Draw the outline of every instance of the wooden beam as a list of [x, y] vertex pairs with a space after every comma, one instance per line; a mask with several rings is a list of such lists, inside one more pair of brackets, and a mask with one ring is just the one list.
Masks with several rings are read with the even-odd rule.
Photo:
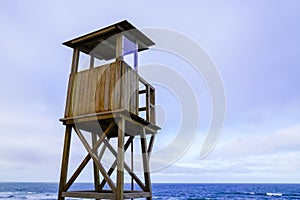
[[152, 151], [155, 138], [156, 135], [154, 134], [152, 134], [150, 140], [149, 145], [147, 151], [149, 159], [150, 161]]
[[[134, 140], [132, 140], [130, 147], [131, 145], [131, 170], [134, 171], [134, 154], [133, 156], [134, 150]], [[133, 192], [134, 188], [134, 180], [132, 176], [131, 178], [131, 189]]]
[[149, 121], [150, 121], [150, 89], [149, 85], [146, 85], [146, 120]]
[[[145, 189], [145, 185], [143, 183], [130, 168], [124, 160], [124, 167], [129, 174], [136, 182], [144, 191]], [[117, 158], [118, 154], [112, 146], [105, 140], [102, 142], [106, 143], [104, 144], [107, 145], [108, 148], [115, 157]]]
[[101, 193], [95, 192], [79, 191], [71, 191], [69, 192], [64, 192], [63, 195], [64, 197], [79, 198], [88, 198], [105, 199], [114, 199], [115, 195], [114, 193]]
[[149, 192], [143, 192], [137, 191], [139, 192], [135, 192], [125, 193], [124, 195], [126, 199], [141, 198], [150, 197], [151, 195], [151, 193]]
[[[71, 191], [69, 192], [64, 192], [63, 195], [64, 197], [79, 198], [91, 198], [108, 199], [115, 199], [115, 194], [107, 192], [108, 193], [99, 193], [92, 191]], [[133, 198], [142, 198], [149, 197], [152, 195], [148, 192], [134, 191], [125, 191], [124, 194], [124, 198], [128, 199]]]
[[94, 57], [94, 55], [90, 55], [90, 69], [94, 68], [95, 55]]
[[[143, 131], [141, 135], [141, 140], [142, 156], [143, 164], [144, 176], [146, 187], [146, 192], [152, 192], [151, 185], [150, 175], [149, 160], [147, 149], [147, 143], [146, 139], [145, 128], [143, 128]], [[149, 197], [147, 197], [148, 200], [152, 199], [152, 195]]]
[[94, 151], [92, 152], [96, 151], [101, 144], [104, 139], [105, 139], [112, 129], [115, 124], [114, 120], [113, 122], [111, 122], [104, 132], [101, 134], [97, 133], [99, 136], [100, 137], [98, 141], [96, 142], [95, 143], [92, 151]]
[[140, 106], [139, 111], [146, 111], [148, 109], [145, 107], [141, 107]]
[[64, 188], [66, 184], [68, 170], [69, 156], [70, 152], [71, 134], [72, 130], [72, 126], [68, 125], [67, 127], [66, 125], [65, 135], [63, 152], [62, 159], [61, 171], [59, 189], [58, 196], [58, 200], [64, 200], [64, 197], [62, 196], [62, 192], [65, 192]]
[[139, 90], [139, 94], [143, 94], [146, 93], [146, 90]]
[[72, 62], [71, 70], [71, 74], [73, 74], [77, 72], [78, 70], [79, 56], [79, 52], [80, 54], [79, 48], [74, 48]]
[[[130, 136], [125, 145], [124, 146], [124, 153], [125, 153], [131, 143], [131, 142], [134, 138], [134, 136]], [[106, 173], [110, 176], [112, 174], [117, 164], [117, 160], [115, 160], [113, 164], [111, 166], [108, 172]], [[102, 190], [104, 186], [106, 183], [105, 179], [103, 179], [100, 185], [99, 189]], [[105, 146], [106, 148], [106, 145]]]
[[[100, 162], [105, 152], [106, 148], [106, 147], [107, 146], [103, 145], [99, 154], [99, 160]], [[109, 141], [109, 138], [108, 139]]]
[[[64, 191], [67, 191], [71, 186], [87, 164], [91, 158], [90, 154], [88, 153], [86, 157], [85, 157], [83, 161], [76, 170], [67, 183], [64, 188]], [[98, 142], [94, 144], [92, 151], [95, 151], [100, 145], [104, 137], [105, 136], [110, 132], [114, 124], [114, 122], [112, 122], [103, 133], [103, 138], [101, 137], [98, 141]]]
[[[94, 160], [93, 164], [94, 178], [94, 185], [95, 191], [98, 191], [100, 183], [99, 170], [98, 171], [97, 166]], [[95, 145], [97, 140], [97, 136], [96, 133], [91, 133], [92, 135], [92, 140], [93, 150], [95, 149], [97, 151], [96, 149], [98, 149], [97, 145], [96, 147]]]
[[64, 188], [64, 191], [67, 191], [71, 186], [74, 182], [78, 176], [82, 171], [87, 164], [91, 158], [92, 157], [88, 154], [84, 159], [80, 165], [78, 167], [67, 183]]
[[125, 120], [121, 118], [121, 119], [118, 120], [118, 145], [117, 164], [117, 176], [116, 195], [116, 200], [123, 200], [124, 198], [124, 157], [124, 146], [125, 128]]
[[123, 61], [123, 37], [122, 33], [119, 33], [116, 37], [116, 61]]
[[76, 132], [78, 136], [85, 148], [88, 152], [96, 165], [98, 169], [106, 180], [111, 189], [114, 193], [116, 192], [116, 188], [113, 182], [106, 172], [104, 167], [102, 165], [98, 160], [97, 154], [96, 156], [94, 152], [90, 147], [90, 146], [87, 141], [84, 137], [80, 130], [78, 128], [74, 127], [75, 131]]

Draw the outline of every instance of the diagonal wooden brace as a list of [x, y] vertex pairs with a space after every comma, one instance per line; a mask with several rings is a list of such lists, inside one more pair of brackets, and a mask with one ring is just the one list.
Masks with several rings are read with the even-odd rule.
[[[82, 171], [87, 164], [91, 158], [89, 152], [82, 162], [78, 167], [74, 173], [64, 187], [64, 191], [67, 191], [71, 186]], [[104, 132], [102, 134], [99, 139], [97, 143], [95, 143], [93, 148], [92, 151], [94, 151], [101, 145], [102, 141], [110, 132], [115, 124], [115, 122], [111, 122]]]
[[[125, 153], [131, 143], [134, 138], [134, 136], [130, 136], [130, 139], [129, 137], [125, 145], [124, 146], [124, 153]], [[106, 173], [110, 176], [112, 174], [115, 169], [115, 168], [117, 164], [117, 160], [115, 160], [113, 164], [111, 166], [108, 172]], [[106, 181], [107, 180], [103, 179], [99, 187], [99, 191], [100, 189], [101, 191], [106, 183]]]
[[[143, 190], [146, 190], [146, 188], [144, 184], [136, 175], [130, 168], [127, 164], [128, 163], [124, 162], [124, 167], [129, 174], [136, 182]], [[106, 139], [103, 140], [104, 143], [114, 156], [117, 158], [117, 154], [118, 155], [116, 151]]]
[[[98, 169], [106, 180], [111, 189], [114, 193], [116, 192], [116, 188], [115, 185], [108, 174], [106, 173], [105, 169], [99, 161], [97, 155], [94, 153], [95, 149], [92, 149], [83, 135], [80, 130], [76, 127], [74, 127], [75, 131], [76, 132], [78, 136], [85, 148], [86, 149], [93, 160]], [[96, 143], [94, 147], [98, 146], [102, 143], [98, 141], [102, 138], [100, 138]], [[102, 139], [103, 140], [105, 141], [105, 136], [103, 136]], [[103, 133], [102, 135], [104, 135]]]

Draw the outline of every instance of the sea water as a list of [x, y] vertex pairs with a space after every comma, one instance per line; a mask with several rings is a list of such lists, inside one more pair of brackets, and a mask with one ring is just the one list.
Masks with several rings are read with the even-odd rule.
[[[212, 199], [252, 199], [300, 199], [300, 184], [178, 184], [156, 184], [152, 184], [153, 192], [153, 200], [189, 200]], [[57, 193], [58, 183], [0, 183], [0, 200], [27, 199], [39, 199], [52, 200], [57, 199]], [[77, 183], [70, 189], [77, 190], [86, 190], [91, 189], [94, 185], [88, 183]], [[129, 184], [125, 186], [129, 188]]]

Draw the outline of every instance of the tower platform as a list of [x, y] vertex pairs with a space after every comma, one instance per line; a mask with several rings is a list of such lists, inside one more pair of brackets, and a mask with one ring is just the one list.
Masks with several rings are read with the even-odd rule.
[[[108, 127], [113, 121], [116, 122], [122, 118], [125, 120], [125, 136], [133, 136], [140, 135], [144, 127], [146, 135], [151, 134], [155, 134], [161, 128], [156, 125], [148, 121], [143, 118], [123, 109], [117, 110], [90, 114], [72, 117], [65, 118], [61, 118], [60, 121], [65, 125], [74, 125], [78, 128], [85, 131], [93, 133], [100, 133]], [[115, 125], [107, 136], [109, 138], [117, 137], [118, 127], [116, 123]]]

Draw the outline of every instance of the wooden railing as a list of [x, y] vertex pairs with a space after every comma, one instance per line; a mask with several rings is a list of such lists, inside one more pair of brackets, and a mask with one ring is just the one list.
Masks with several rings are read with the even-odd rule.
[[140, 115], [141, 117], [140, 112], [146, 112], [145, 115], [145, 119], [150, 122], [155, 124], [155, 91], [154, 87], [153, 87], [141, 77], [139, 75], [138, 79], [139, 83], [140, 83], [145, 86], [143, 87], [146, 89], [143, 89], [139, 90], [139, 97], [141, 97], [141, 95], [145, 94], [145, 106], [142, 107], [141, 108], [139, 104], [138, 112], [139, 110], [139, 117]]

